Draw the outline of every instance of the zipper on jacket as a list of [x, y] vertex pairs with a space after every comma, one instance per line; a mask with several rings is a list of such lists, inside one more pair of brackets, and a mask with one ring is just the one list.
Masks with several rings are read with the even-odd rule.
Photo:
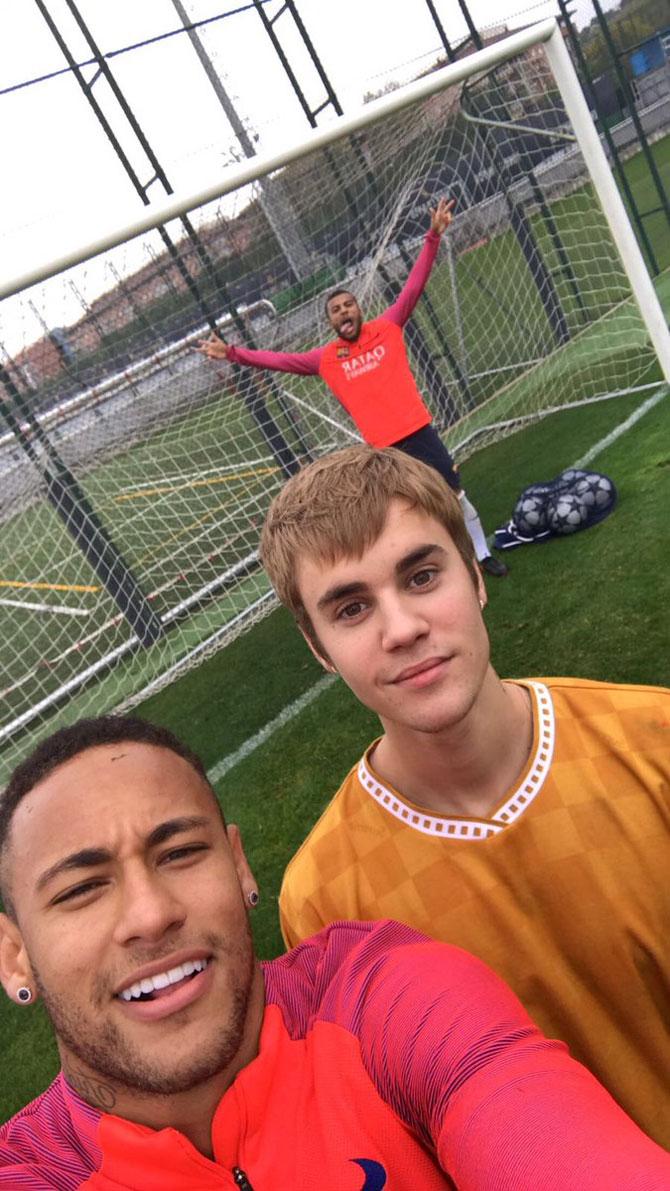
[[236, 1186], [242, 1191], [254, 1191], [244, 1171], [237, 1166], [232, 1169], [233, 1176]]

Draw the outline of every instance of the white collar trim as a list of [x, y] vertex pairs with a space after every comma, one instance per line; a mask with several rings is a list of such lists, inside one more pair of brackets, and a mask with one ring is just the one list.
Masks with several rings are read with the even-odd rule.
[[505, 802], [489, 819], [451, 818], [430, 815], [406, 804], [398, 794], [384, 785], [367, 767], [365, 755], [358, 765], [358, 776], [361, 786], [387, 811], [410, 827], [424, 834], [455, 839], [481, 840], [500, 833], [518, 819], [533, 801], [541, 789], [551, 766], [555, 739], [555, 722], [553, 704], [549, 690], [544, 684], [528, 681], [521, 684], [530, 691], [534, 699], [534, 720], [537, 724], [537, 745], [526, 777]]

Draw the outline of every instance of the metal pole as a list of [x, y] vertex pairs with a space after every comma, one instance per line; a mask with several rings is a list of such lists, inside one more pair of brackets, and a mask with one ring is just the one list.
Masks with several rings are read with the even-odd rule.
[[132, 220], [105, 227], [91, 242], [76, 246], [47, 262], [28, 268], [22, 273], [0, 282], [0, 298], [14, 294], [158, 226], [219, 198], [310, 153], [348, 137], [351, 133], [362, 130], [372, 121], [392, 114], [465, 79], [475, 70], [485, 70], [547, 40], [556, 26], [555, 20], [551, 19], [514, 34], [504, 40], [428, 75], [390, 94], [373, 101], [327, 128], [319, 129], [290, 144], [279, 153], [261, 154], [251, 161], [230, 166], [223, 177], [219, 170], [209, 183], [193, 191], [175, 194], [165, 201], [153, 204], [150, 210]]
[[[286, 0], [274, 18], [270, 19], [261, 0], [253, 0], [255, 7], [308, 121], [312, 128], [316, 128], [316, 116], [331, 104], [337, 115], [342, 117], [343, 111], [341, 105], [296, 9], [295, 4]], [[327, 98], [316, 110], [311, 109], [294, 71], [274, 29], [275, 22], [286, 10], [291, 14], [307, 51], [324, 86]]]
[[623, 90], [634, 126], [648, 167], [661, 203], [662, 208], [670, 228], [670, 202], [636, 108], [634, 97], [627, 77], [621, 66], [620, 57], [617, 51], [600, 4], [598, 0], [592, 0], [597, 20], [614, 66], [617, 78]]
[[[524, 211], [514, 200], [505, 182], [508, 172], [504, 159], [495, 145], [482, 135], [481, 143], [494, 163], [497, 174], [500, 178], [513, 232], [525, 259], [541, 300], [548, 321], [559, 344], [563, 344], [569, 340], [570, 332], [560, 300], [552, 279], [545, 266], [534, 236], [531, 225]], [[521, 145], [521, 159], [526, 162], [526, 174], [544, 218], [562, 264], [568, 266], [567, 275], [574, 293], [575, 285], [569, 266], [569, 261], [559, 237], [555, 222], [549, 211], [533, 170], [527, 162], [525, 151]], [[438, 17], [432, 0], [426, 1], [450, 62], [458, 61], [457, 56]], [[483, 41], [473, 21], [465, 0], [459, 0], [459, 5], [469, 30], [470, 36], [478, 51], [483, 52]], [[464, 87], [464, 98], [469, 92]]]
[[456, 269], [456, 259], [452, 239], [448, 236], [444, 239], [450, 282], [455, 320], [462, 364], [466, 378], [469, 370], [469, 362], [466, 344], [461, 304], [458, 288], [458, 281]]
[[546, 43], [546, 53], [555, 75], [567, 113], [578, 135], [578, 142], [588, 168], [596, 184], [596, 190], [614, 240], [617, 246], [636, 301], [642, 314], [666, 380], [670, 383], [670, 335], [666, 320], [629, 221], [621, 196], [614, 180], [580, 84], [559, 28], [556, 28]]
[[592, 75], [573, 25], [568, 7], [567, 0], [558, 0], [559, 7], [582, 77], [590, 89], [596, 113], [600, 117], [602, 134], [608, 146], [621, 188], [626, 198], [627, 203], [649, 263], [651, 271], [655, 274], [659, 272], [657, 260], [619, 154], [618, 148], [613, 138], [607, 121], [600, 109], [600, 104]]
[[[44, 480], [47, 498], [85, 558], [143, 645], [152, 645], [163, 633], [163, 626], [113, 541], [102, 525], [82, 490], [31, 412], [5, 367], [0, 364], [0, 381], [19, 412], [17, 419], [8, 403], [0, 398], [0, 412], [17, 442]], [[42, 458], [34, 443], [38, 443], [47, 458]], [[30, 434], [24, 430], [21, 419], [29, 426]]]
[[[259, 201], [295, 279], [300, 280], [310, 275], [312, 271], [311, 255], [308, 246], [302, 238], [297, 217], [279, 179], [266, 178], [259, 182]], [[256, 155], [256, 148], [205, 48], [200, 36], [191, 23], [181, 0], [171, 0], [174, 6], [198, 58], [240, 145], [245, 156], [250, 159]]]
[[[143, 185], [99, 104], [92, 93], [92, 85], [86, 83], [81, 70], [46, 5], [45, 0], [34, 0], [72, 71], [75, 78], [114, 150], [139, 197], [145, 205], [149, 205], [148, 187], [151, 183]], [[98, 63], [99, 72], [106, 80], [146, 154], [155, 173], [151, 181], [159, 180], [168, 194], [173, 192], [168, 180], [117, 84], [110, 68], [72, 0], [65, 0]], [[158, 225], [157, 229], [184, 282], [211, 328], [215, 329], [216, 321], [190, 272], [186, 267], [177, 249], [164, 227]], [[187, 220], [183, 218], [182, 222], [190, 238], [195, 239], [195, 231]]]
[[[148, 189], [152, 182], [158, 180], [168, 194], [174, 193], [168, 178], [116, 80], [97, 43], [73, 0], [64, 0], [95, 57], [99, 71], [110, 87], [154, 171], [154, 176], [146, 186], [142, 184], [94, 96], [43, 0], [35, 0], [37, 5], [116, 152], [143, 203], [149, 205]], [[299, 467], [296, 456], [266, 406], [261, 389], [255, 378], [246, 377], [239, 389], [241, 396], [265, 441], [275, 455], [285, 475], [291, 476]], [[215, 292], [219, 294], [242, 335], [246, 331], [240, 314], [185, 211], [180, 213], [182, 225]], [[209, 303], [204, 298], [195, 279], [161, 222], [154, 224], [201, 313], [211, 330], [216, 331], [217, 321]]]

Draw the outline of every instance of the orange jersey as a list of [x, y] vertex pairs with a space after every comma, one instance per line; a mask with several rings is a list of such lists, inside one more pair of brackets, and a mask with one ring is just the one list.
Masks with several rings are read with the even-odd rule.
[[546, 1035], [562, 1038], [648, 1133], [670, 1149], [670, 1064], [668, 1060], [668, 1023], [670, 1019], [670, 895], [668, 888], [670, 821], [670, 690], [551, 678], [528, 684], [534, 700], [534, 743], [527, 769], [486, 818], [441, 817], [421, 810], [377, 777], [372, 748], [351, 772], [288, 867], [280, 898], [282, 926], [289, 947], [334, 919], [391, 916], [437, 938], [467, 948], [493, 967], [513, 988]]
[[402, 328], [411, 315], [427, 283], [439, 249], [440, 235], [431, 230], [398, 298], [379, 318], [363, 324], [358, 339], [353, 343], [341, 338], [325, 346], [306, 352], [279, 352], [231, 346], [228, 357], [231, 362], [261, 369], [307, 375], [319, 375], [351, 416], [366, 442], [378, 448], [392, 445], [430, 423], [431, 416], [420, 395], [410, 369]]
[[339, 339], [326, 347], [321, 358], [320, 375], [352, 418], [367, 443], [379, 448], [389, 446], [431, 422], [431, 416], [421, 397], [411, 372], [401, 327], [383, 316], [363, 324], [359, 338], [351, 344]]

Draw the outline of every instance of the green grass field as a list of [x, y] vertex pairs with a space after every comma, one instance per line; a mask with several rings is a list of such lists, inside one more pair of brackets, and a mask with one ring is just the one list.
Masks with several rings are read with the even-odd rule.
[[[575, 674], [618, 681], [669, 683], [667, 608], [670, 598], [666, 512], [670, 499], [670, 398], [666, 398], [596, 459], [592, 465], [614, 476], [621, 500], [615, 513], [599, 526], [578, 536], [510, 552], [510, 578], [488, 581], [490, 601], [486, 614], [496, 668], [504, 675]], [[216, 786], [228, 818], [240, 824], [263, 897], [253, 919], [259, 951], [266, 958], [282, 950], [277, 921], [277, 896], [284, 867], [344, 775], [379, 729], [375, 717], [359, 706], [341, 682], [337, 682], [226, 775]], [[209, 769], [233, 752], [318, 681], [321, 672], [284, 611], [273, 614], [226, 649], [140, 707], [141, 715], [172, 728], [202, 755]], [[562, 413], [480, 453], [467, 464], [463, 474], [469, 492], [490, 528], [507, 518], [519, 490], [528, 483], [557, 474], [623, 421], [642, 402], [638, 396]], [[0, 1001], [0, 1039], [6, 1074], [0, 1095], [0, 1118], [4, 1119], [43, 1088], [57, 1067], [48, 1025], [39, 1006], [25, 1009]]]
[[[139, 444], [94, 468], [82, 481], [84, 491], [146, 592], [158, 591], [153, 606], [160, 615], [225, 570], [247, 551], [243, 543], [258, 532], [251, 520], [281, 481], [279, 469], [258, 435], [240, 417], [238, 401], [228, 395], [169, 424]], [[22, 608], [0, 607], [0, 627], [4, 641], [16, 642], [22, 660], [19, 672], [33, 676], [21, 686], [3, 692], [3, 719], [19, 713], [31, 702], [57, 688], [72, 671], [71, 649], [102, 625], [107, 626], [76, 652], [88, 666], [123, 643], [130, 636], [126, 623], [118, 617], [115, 605], [65, 531], [55, 511], [45, 501], [21, 513], [3, 526], [0, 577], [8, 586], [1, 592], [76, 607], [91, 618], [48, 616], [27, 618]], [[211, 601], [204, 612], [192, 615], [185, 638], [198, 642], [247, 603], [250, 585], [246, 581], [221, 602]], [[128, 673], [124, 683], [117, 678], [117, 692], [133, 689], [139, 673], [156, 674], [157, 657], [123, 664]], [[174, 632], [158, 647], [169, 661], [175, 660]], [[35, 582], [34, 588], [12, 590], [13, 577]], [[230, 423], [234, 412], [239, 439], [231, 438]], [[260, 578], [251, 586], [254, 592], [266, 589]], [[226, 464], [212, 467], [212, 460], [219, 458]]]
[[[666, 398], [595, 459], [593, 466], [613, 476], [621, 499], [614, 515], [597, 528], [572, 538], [510, 552], [510, 579], [490, 582], [487, 614], [495, 666], [504, 675], [575, 674], [626, 682], [669, 683], [667, 608], [670, 597], [666, 513], [670, 499], [670, 397]], [[238, 445], [231, 444], [228, 424], [234, 407], [230, 398], [214, 402], [158, 431], [143, 445], [98, 466], [84, 479], [87, 492], [122, 543], [124, 554], [151, 584], [159, 585], [168, 558], [174, 581], [162, 607], [190, 591], [189, 569], [197, 564], [205, 540], [213, 577], [239, 556], [238, 534], [256, 540], [262, 508], [280, 480], [250, 424]], [[374, 716], [360, 707], [338, 681], [216, 784], [228, 818], [240, 824], [263, 897], [254, 917], [259, 953], [269, 957], [280, 950], [276, 903], [283, 868], [340, 781], [378, 729]], [[317, 682], [321, 672], [285, 612], [277, 612], [140, 707], [140, 714], [172, 728], [202, 754], [209, 768], [230, 755]], [[463, 467], [464, 482], [488, 530], [506, 520], [522, 487], [555, 476], [626, 419], [649, 395], [645, 393], [559, 413], [475, 454]], [[18, 574], [67, 585], [94, 586], [52, 512], [45, 505], [4, 524], [1, 580]], [[41, 1008], [21, 1009], [3, 1000], [0, 1004], [0, 1040], [6, 1073], [0, 1093], [0, 1120], [43, 1089], [56, 1068], [55, 1050]], [[8, 717], [63, 680], [59, 668], [46, 663], [81, 640], [83, 621], [33, 617], [29, 627], [16, 609], [1, 607], [0, 626], [6, 651], [15, 648], [30, 679], [22, 689], [3, 692]], [[498, 280], [511, 259], [504, 244], [493, 244], [477, 260], [465, 258], [461, 287], [464, 304], [490, 323], [491, 334], [479, 348], [482, 367], [509, 348], [497, 331]], [[555, 357], [556, 382], [562, 392], [577, 390], [582, 367], [601, 368], [604, 387], [618, 376], [621, 338], [613, 333], [627, 312], [620, 306], [576, 339], [564, 361]], [[258, 573], [196, 611], [179, 628], [179, 651], [200, 642], [268, 586]], [[97, 707], [112, 707], [126, 691], [141, 689], [157, 668], [174, 660], [175, 642], [169, 634], [150, 660], [139, 653], [110, 670], [97, 685]], [[82, 652], [87, 664], [124, 639], [124, 627], [112, 624]], [[69, 700], [68, 719], [91, 710], [88, 690]], [[97, 591], [77, 592], [78, 607], [96, 609], [106, 598]], [[664, 172], [670, 170], [670, 137], [653, 147]], [[669, 265], [670, 243], [657, 220], [659, 253]], [[499, 405], [501, 417], [514, 408], [517, 396], [507, 389]], [[670, 273], [659, 279], [659, 293], [670, 311]], [[637, 158], [627, 164], [642, 189], [647, 186]], [[624, 344], [630, 363], [640, 349], [633, 335]], [[206, 471], [219, 453], [231, 470]], [[109, 600], [94, 623], [114, 617]], [[517, 349], [530, 324], [519, 319]], [[455, 441], [460, 441], [471, 422], [455, 429]], [[42, 733], [55, 722], [44, 718]], [[521, 384], [534, 385], [533, 372]]]

